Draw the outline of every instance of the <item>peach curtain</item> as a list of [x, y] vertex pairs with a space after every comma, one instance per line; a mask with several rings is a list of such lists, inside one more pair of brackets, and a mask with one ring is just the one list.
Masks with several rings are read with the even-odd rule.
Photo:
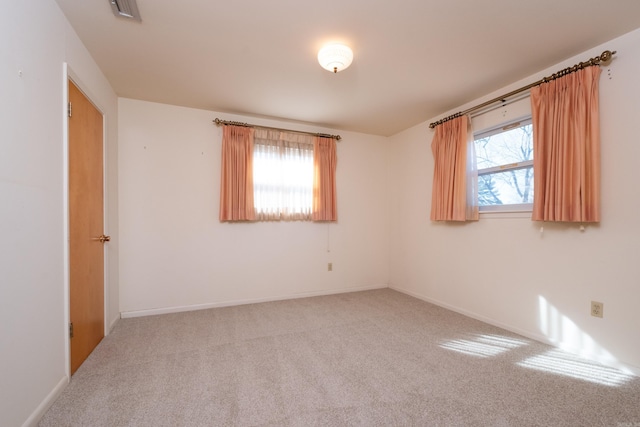
[[468, 116], [462, 116], [437, 125], [431, 146], [434, 162], [434, 174], [432, 192], [432, 202], [430, 220], [435, 221], [458, 221], [477, 220], [479, 216], [477, 196], [477, 172], [473, 139]]
[[534, 198], [532, 220], [537, 221], [591, 222], [600, 222], [600, 140], [599, 117], [599, 78], [601, 71], [600, 66], [590, 66], [531, 89], [532, 119], [534, 134]]
[[314, 141], [314, 171], [313, 194], [312, 219], [315, 221], [337, 221], [336, 169], [337, 163], [336, 143], [334, 138], [316, 137]]
[[255, 213], [253, 196], [254, 192], [253, 185], [253, 141], [254, 129], [240, 126], [224, 126], [223, 130], [220, 204], [219, 221], [250, 221], [255, 220]]

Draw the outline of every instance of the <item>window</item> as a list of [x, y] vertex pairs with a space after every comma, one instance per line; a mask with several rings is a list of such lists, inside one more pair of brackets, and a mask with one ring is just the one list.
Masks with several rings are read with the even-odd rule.
[[337, 221], [336, 173], [337, 157], [336, 142], [333, 137], [260, 128], [256, 129], [245, 126], [227, 125], [223, 128], [220, 191], [220, 202], [219, 221], [311, 220], [316, 221]]
[[478, 175], [478, 195], [480, 212], [503, 211], [531, 211], [533, 200], [533, 129], [530, 119], [508, 123], [500, 127], [481, 132], [474, 135]]
[[311, 220], [313, 197], [314, 150], [312, 137], [305, 135], [290, 134], [281, 132], [256, 129], [254, 143], [253, 166], [254, 202], [257, 220]]

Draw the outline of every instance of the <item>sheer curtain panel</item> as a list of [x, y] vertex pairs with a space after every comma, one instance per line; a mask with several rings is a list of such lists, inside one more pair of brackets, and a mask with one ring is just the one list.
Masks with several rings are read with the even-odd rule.
[[336, 142], [333, 138], [315, 137], [314, 146], [314, 167], [313, 190], [313, 212], [312, 217], [314, 221], [337, 221], [337, 202], [336, 179], [337, 155]]
[[311, 215], [313, 192], [313, 159], [314, 153], [313, 136], [263, 129], [255, 129], [254, 158], [254, 197], [256, 212], [256, 220], [311, 220]]
[[532, 119], [534, 134], [534, 198], [532, 219], [537, 221], [600, 222], [600, 140], [599, 117], [599, 78], [601, 71], [600, 66], [590, 66], [531, 89]]
[[477, 188], [477, 172], [474, 145], [469, 116], [461, 116], [438, 125], [435, 129], [435, 134], [431, 146], [434, 162], [434, 171], [431, 212], [430, 219], [434, 221], [461, 221], [478, 220], [479, 216]]
[[250, 221], [255, 220], [255, 213], [253, 195], [253, 147], [254, 129], [240, 126], [223, 126], [222, 151], [220, 203], [219, 221]]

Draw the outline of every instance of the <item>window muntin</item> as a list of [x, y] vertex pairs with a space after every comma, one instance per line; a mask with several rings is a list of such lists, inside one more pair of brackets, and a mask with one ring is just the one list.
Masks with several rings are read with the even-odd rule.
[[476, 134], [474, 139], [478, 172], [478, 196], [480, 212], [499, 211], [511, 211], [532, 210], [533, 196], [533, 130], [530, 119], [508, 123], [501, 127], [482, 132]]

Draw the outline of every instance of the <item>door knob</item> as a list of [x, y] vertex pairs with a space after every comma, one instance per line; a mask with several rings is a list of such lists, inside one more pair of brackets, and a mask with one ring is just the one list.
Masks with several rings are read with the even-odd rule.
[[110, 240], [110, 236], [104, 234], [100, 236], [96, 239], [98, 240], [102, 243], [109, 242]]

